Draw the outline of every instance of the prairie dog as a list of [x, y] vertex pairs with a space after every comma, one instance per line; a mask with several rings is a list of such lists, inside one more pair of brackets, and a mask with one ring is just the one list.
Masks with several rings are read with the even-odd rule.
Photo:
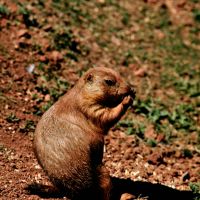
[[78, 81], [72, 89], [71, 89], [44, 113], [36, 128], [34, 139], [34, 150], [39, 163], [42, 167], [54, 185], [70, 199], [83, 199], [108, 200], [111, 186], [109, 174], [102, 164], [104, 140], [104, 136], [108, 131], [122, 116], [131, 104], [134, 97], [134, 92], [121, 77], [118, 73], [111, 69], [102, 67], [96, 67], [88, 70]]

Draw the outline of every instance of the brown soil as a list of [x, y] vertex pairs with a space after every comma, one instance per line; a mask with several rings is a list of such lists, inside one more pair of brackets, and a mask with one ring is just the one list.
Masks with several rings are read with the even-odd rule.
[[[64, 63], [62, 51], [53, 50], [49, 50], [49, 44], [44, 31], [52, 28], [55, 24], [54, 16], [48, 20], [53, 23], [44, 27], [27, 27], [21, 15], [17, 13], [17, 7], [14, 1], [3, 1], [11, 11], [11, 15], [1, 16], [0, 22], [0, 113], [0, 199], [4, 200], [23, 199], [33, 200], [40, 199], [66, 199], [61, 194], [57, 193], [51, 188], [51, 184], [38, 164], [32, 150], [32, 142], [35, 126], [39, 120], [40, 116], [34, 114], [36, 108], [41, 107], [47, 103], [51, 97], [47, 92], [42, 94], [37, 90], [37, 86], [43, 81], [40, 74], [27, 72], [27, 68], [32, 63], [46, 62], [51, 68], [55, 67], [59, 76], [59, 69], [62, 68], [62, 76], [66, 78], [71, 86], [78, 78], [81, 70], [84, 69], [84, 60], [77, 68], [71, 67], [75, 65], [73, 62], [63, 70]], [[158, 143], [157, 147], [150, 147], [140, 138], [135, 135], [126, 135], [122, 129], [115, 127], [109, 133], [105, 140], [106, 144], [104, 162], [113, 178], [113, 199], [119, 199], [120, 193], [127, 192], [134, 194], [136, 199], [148, 199], [152, 200], [165, 199], [183, 199], [192, 200], [192, 193], [190, 190], [189, 183], [194, 182], [198, 182], [200, 178], [199, 168], [200, 164], [199, 154], [197, 150], [193, 147], [192, 142], [197, 140], [197, 134], [191, 134], [183, 139], [177, 140], [170, 144]], [[82, 33], [77, 32], [81, 30], [74, 30], [74, 34], [87, 34], [85, 39], [94, 48], [94, 52], [87, 56], [89, 60], [95, 63], [98, 57], [101, 56], [97, 45], [90, 36], [90, 32], [83, 28]], [[38, 53], [34, 46], [35, 39], [42, 44], [42, 48], [43, 54]], [[101, 61], [97, 60], [97, 66], [108, 62], [109, 56], [106, 52]], [[135, 80], [140, 85], [139, 77], [143, 76], [144, 71], [137, 71], [138, 75]], [[118, 68], [124, 75], [128, 75], [128, 69], [124, 69], [119, 66]], [[192, 151], [192, 155], [184, 152], [185, 146]], [[153, 137], [153, 132], [150, 127], [146, 133]], [[163, 137], [161, 133], [155, 140], [162, 141]], [[36, 14], [38, 9], [31, 8]], [[128, 113], [135, 112], [131, 108]], [[37, 98], [32, 98], [36, 92]], [[86, 41], [78, 41], [79, 44]]]

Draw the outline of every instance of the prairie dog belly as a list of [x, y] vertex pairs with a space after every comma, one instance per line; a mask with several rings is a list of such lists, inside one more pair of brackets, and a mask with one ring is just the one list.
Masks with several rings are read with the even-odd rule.
[[[78, 126], [63, 120], [57, 119], [52, 116], [48, 116], [48, 121], [45, 116], [44, 118], [38, 126], [39, 132], [36, 129], [37, 136], [34, 141], [35, 145], [35, 149], [36, 155], [41, 165], [53, 183], [60, 188], [69, 188], [69, 190], [74, 190], [78, 191], [80, 187], [82, 189], [91, 187], [93, 181], [93, 177], [94, 173], [92, 169], [95, 163], [92, 159], [91, 149], [92, 148], [91, 144], [90, 135], [85, 134], [83, 130]], [[101, 149], [97, 148], [96, 156], [99, 157]], [[48, 126], [44, 123], [48, 122]], [[103, 143], [101, 146], [103, 149]]]

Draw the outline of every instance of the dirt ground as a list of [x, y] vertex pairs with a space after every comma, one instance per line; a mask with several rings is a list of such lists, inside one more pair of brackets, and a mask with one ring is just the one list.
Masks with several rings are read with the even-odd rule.
[[[199, 86], [200, 68], [199, 55], [200, 33], [200, 1], [180, 1], [175, 5], [169, 1], [135, 1], [134, 5], [131, 1], [69, 1], [69, 3], [59, 0], [45, 1], [41, 0], [23, 1], [1, 0], [0, 5], [0, 199], [4, 200], [25, 199], [31, 200], [48, 199], [67, 199], [60, 194], [55, 192], [51, 188], [51, 184], [37, 162], [32, 149], [32, 143], [35, 127], [42, 114], [63, 94], [75, 83], [84, 71], [93, 66], [106, 66], [118, 70], [135, 88], [137, 92], [137, 99], [120, 122], [109, 133], [105, 139], [105, 146], [104, 162], [113, 178], [113, 199], [119, 199], [119, 194], [126, 192], [133, 194], [136, 199], [160, 200], [171, 199], [199, 200], [200, 188], [200, 155], [199, 140], [200, 136], [199, 127], [200, 121]], [[183, 46], [174, 45], [174, 49], [167, 47], [168, 38], [178, 29], [182, 37]], [[154, 99], [161, 98], [161, 106], [145, 100], [149, 98]], [[183, 103], [191, 110], [179, 111], [177, 105]], [[190, 66], [176, 71], [169, 65], [172, 63], [177, 66]], [[168, 9], [168, 25], [164, 12]], [[151, 32], [148, 27], [154, 27]], [[191, 43], [192, 36], [194, 41], [199, 41]], [[195, 17], [190, 17], [193, 12]], [[192, 67], [187, 64], [192, 62]], [[172, 113], [174, 118], [167, 113]], [[172, 112], [174, 106], [176, 112]], [[168, 61], [166, 58], [169, 52]], [[155, 25], [159, 21], [160, 25]], [[158, 44], [158, 48], [153, 46]], [[170, 42], [174, 41], [173, 37]]]

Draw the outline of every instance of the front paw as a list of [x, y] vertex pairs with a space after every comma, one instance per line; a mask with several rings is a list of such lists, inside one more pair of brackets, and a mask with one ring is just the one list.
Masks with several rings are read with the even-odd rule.
[[131, 96], [125, 96], [122, 102], [123, 105], [126, 106], [130, 106], [133, 102], [133, 100]]

